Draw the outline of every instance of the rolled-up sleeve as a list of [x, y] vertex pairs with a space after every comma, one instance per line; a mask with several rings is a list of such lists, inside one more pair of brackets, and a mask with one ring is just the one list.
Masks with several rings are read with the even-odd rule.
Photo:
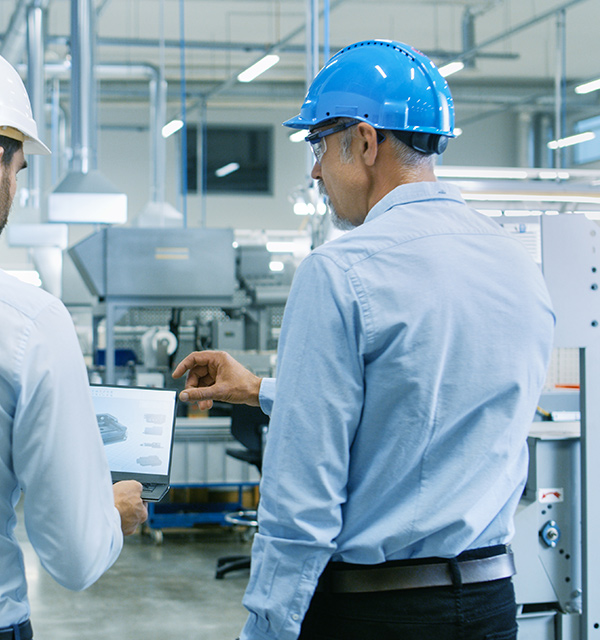
[[262, 411], [267, 415], [271, 416], [276, 390], [276, 378], [262, 378], [259, 394], [259, 401]]

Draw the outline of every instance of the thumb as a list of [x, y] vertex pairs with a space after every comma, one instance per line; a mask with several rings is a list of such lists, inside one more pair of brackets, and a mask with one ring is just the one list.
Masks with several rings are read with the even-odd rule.
[[214, 385], [210, 387], [201, 387], [203, 388], [194, 387], [186, 388], [181, 392], [179, 397], [182, 402], [195, 402], [212, 400], [216, 399], [218, 392], [218, 387]]

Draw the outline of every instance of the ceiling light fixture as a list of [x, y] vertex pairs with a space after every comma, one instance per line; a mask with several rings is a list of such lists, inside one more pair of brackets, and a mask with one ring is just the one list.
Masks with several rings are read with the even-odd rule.
[[238, 81], [247, 83], [252, 81], [257, 77], [279, 62], [280, 59], [278, 55], [271, 54], [265, 56], [237, 76]]
[[293, 253], [295, 249], [296, 245], [293, 241], [270, 241], [266, 243], [267, 250], [272, 253]]
[[435, 172], [438, 177], [447, 178], [460, 178], [483, 179], [516, 179], [523, 180], [528, 178], [528, 174], [527, 170], [495, 168], [484, 169], [440, 166], [435, 168]]
[[445, 78], [464, 69], [465, 65], [463, 61], [455, 61], [442, 66], [438, 68], [441, 75]]
[[547, 147], [553, 150], [570, 146], [591, 140], [595, 138], [595, 133], [591, 131], [582, 133], [559, 139], [548, 142]]
[[561, 194], [553, 194], [544, 192], [534, 193], [513, 193], [469, 192], [465, 190], [461, 192], [465, 200], [483, 202], [557, 202], [569, 204], [591, 204], [600, 205], [600, 195], [572, 194], [567, 193]]
[[161, 131], [163, 138], [168, 138], [183, 127], [183, 121], [179, 119], [175, 119], [164, 125]]
[[585, 94], [590, 93], [594, 91], [600, 90], [600, 78], [592, 81], [584, 83], [575, 87], [574, 91], [578, 94]]
[[220, 178], [224, 177], [240, 169], [240, 164], [236, 162], [232, 162], [215, 170], [215, 175]]
[[280, 272], [284, 271], [285, 267], [284, 263], [280, 261], [271, 261], [269, 264], [269, 269], [274, 272]]

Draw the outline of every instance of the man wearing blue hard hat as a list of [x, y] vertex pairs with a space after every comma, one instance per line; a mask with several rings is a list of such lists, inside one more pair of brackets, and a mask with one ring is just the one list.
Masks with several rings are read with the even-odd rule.
[[527, 477], [527, 434], [545, 378], [552, 342], [554, 318], [541, 273], [522, 245], [491, 220], [468, 207], [456, 187], [436, 181], [433, 162], [453, 135], [453, 102], [448, 86], [431, 61], [413, 48], [397, 42], [374, 40], [348, 46], [331, 58], [312, 83], [299, 115], [284, 124], [305, 129], [316, 156], [312, 173], [341, 223], [353, 227], [347, 234], [314, 250], [297, 270], [286, 308], [279, 345], [277, 380], [256, 378], [223, 352], [194, 352], [180, 364], [174, 375], [189, 374], [183, 397], [207, 407], [215, 399], [259, 405], [272, 416], [263, 465], [258, 531], [253, 544], [251, 577], [243, 603], [251, 613], [241, 635], [242, 640], [344, 639], [472, 640], [517, 638], [516, 610], [513, 586], [514, 563], [508, 545], [513, 534], [513, 517]]

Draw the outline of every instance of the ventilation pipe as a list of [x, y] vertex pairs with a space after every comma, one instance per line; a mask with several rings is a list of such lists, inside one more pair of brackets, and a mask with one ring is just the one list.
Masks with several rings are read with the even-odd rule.
[[152, 74], [149, 84], [151, 112], [150, 116], [151, 160], [151, 170], [150, 181], [151, 189], [150, 200], [143, 208], [134, 221], [134, 225], [140, 227], [181, 227], [183, 223], [183, 215], [165, 200], [166, 152], [166, 142], [162, 135], [162, 127], [166, 122], [167, 100], [167, 84], [162, 66]]
[[[469, 51], [476, 47], [475, 36], [475, 15], [471, 8], [466, 8], [463, 15], [462, 24], [462, 43], [463, 51]], [[463, 59], [462, 61], [467, 69], [471, 69], [475, 68], [475, 56], [471, 56]]]
[[97, 170], [97, 102], [94, 61], [95, 53], [95, 42], [94, 13], [92, 0], [71, 0], [71, 137], [72, 155], [69, 172], [48, 198], [48, 219], [53, 222], [92, 223], [124, 223], [127, 219], [127, 196], [121, 192]]
[[[38, 126], [38, 130], [43, 134], [45, 129], [44, 69], [43, 26], [44, 12], [40, 1], [30, 3], [27, 9], [27, 47], [28, 55], [27, 59], [28, 69], [27, 77], [29, 94], [31, 99], [32, 115]], [[41, 201], [42, 183], [42, 156], [32, 155], [28, 160], [29, 172], [28, 170], [29, 203], [32, 208], [39, 210]]]
[[26, 17], [28, 6], [32, 0], [20, 0], [12, 15], [5, 35], [0, 46], [0, 54], [14, 66], [20, 62], [25, 48], [27, 33]]

